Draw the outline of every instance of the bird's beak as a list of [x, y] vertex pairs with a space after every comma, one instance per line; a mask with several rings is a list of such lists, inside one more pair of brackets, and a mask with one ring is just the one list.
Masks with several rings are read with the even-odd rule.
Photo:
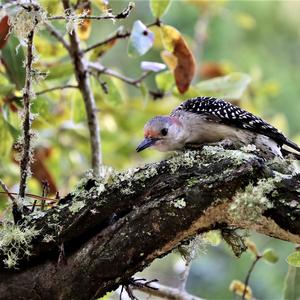
[[139, 145], [136, 149], [137, 152], [143, 151], [145, 149], [155, 144], [156, 140], [157, 139], [149, 138], [145, 138]]

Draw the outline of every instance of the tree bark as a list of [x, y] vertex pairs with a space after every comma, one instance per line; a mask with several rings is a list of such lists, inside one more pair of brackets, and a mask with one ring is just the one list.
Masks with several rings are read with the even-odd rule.
[[[252, 229], [264, 234], [300, 244], [300, 176], [287, 161], [266, 162], [254, 154], [230, 150], [225, 150], [219, 147], [205, 147], [200, 151], [190, 151], [161, 162], [147, 165], [142, 168], [111, 175], [106, 184], [88, 178], [73, 192], [60, 201], [58, 206], [24, 221], [23, 226], [40, 230], [33, 242], [30, 257], [20, 257], [17, 269], [9, 270], [2, 264], [6, 254], [1, 252], [0, 281], [0, 299], [95, 299], [115, 289], [138, 271], [142, 270], [156, 258], [164, 256], [182, 243], [196, 235], [210, 230], [230, 227]], [[61, 244], [64, 246], [65, 256], [60, 253]]]

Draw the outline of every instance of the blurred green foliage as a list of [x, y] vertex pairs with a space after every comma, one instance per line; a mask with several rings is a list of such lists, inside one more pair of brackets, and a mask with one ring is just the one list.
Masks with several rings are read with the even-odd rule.
[[[237, 104], [263, 117], [300, 143], [300, 104], [299, 99], [300, 83], [300, 2], [290, 1], [235, 1], [183, 0], [172, 1], [162, 19], [164, 23], [175, 27], [184, 37], [195, 55], [197, 63], [197, 72], [191, 87], [183, 96], [177, 92], [172, 72], [166, 71], [148, 76], [138, 88], [115, 78], [100, 75], [99, 80], [92, 78], [92, 85], [99, 112], [104, 163], [120, 170], [162, 159], [165, 155], [150, 149], [138, 155], [134, 150], [143, 136], [143, 124], [154, 115], [167, 114], [184, 99], [206, 93], [228, 97]], [[38, 115], [33, 124], [36, 133], [35, 148], [37, 158], [50, 173], [61, 194], [67, 194], [90, 166], [89, 142], [83, 100], [76, 89], [65, 89], [40, 95], [33, 102], [32, 111]], [[12, 146], [20, 131], [20, 120], [18, 114], [22, 106], [20, 100], [10, 101], [13, 96], [20, 96], [23, 83], [24, 71], [22, 64], [24, 53], [21, 46], [16, 56], [16, 37], [10, 37], [0, 56], [9, 65], [0, 64], [0, 177], [12, 190], [16, 190], [19, 176], [18, 165], [14, 162]], [[243, 280], [251, 261], [251, 254], [244, 254], [238, 262], [224, 246], [208, 249], [209, 255], [200, 257], [193, 265], [187, 288], [197, 295], [211, 299], [232, 299], [232, 294], [228, 289], [232, 279]], [[36, 36], [34, 41], [39, 58], [35, 65], [38, 70], [49, 73], [47, 78], [34, 86], [35, 92], [53, 87], [76, 83], [72, 64], [67, 52], [44, 28]], [[292, 245], [256, 235], [259, 246], [275, 248], [281, 259], [276, 265], [259, 264], [250, 282], [255, 297], [261, 299], [281, 299], [284, 275], [288, 269], [284, 258], [292, 251]], [[98, 52], [92, 51], [88, 54], [106, 66], [131, 78], [138, 78], [143, 72], [140, 66], [141, 61], [163, 62], [160, 54], [163, 47], [158, 28], [151, 28], [155, 35], [154, 47], [141, 57], [127, 57], [128, 40], [122, 39]], [[151, 14], [149, 1], [135, 1], [135, 8], [128, 19], [115, 22], [109, 21], [91, 21], [91, 35], [81, 43], [85, 48], [103, 40], [118, 30], [120, 25], [131, 30], [135, 20], [140, 20], [146, 25], [156, 20]], [[158, 262], [154, 263], [152, 276], [160, 272], [159, 278], [164, 283], [173, 283], [170, 267], [179, 257], [165, 258], [165, 264], [157, 269]], [[241, 72], [239, 85], [231, 87], [226, 82], [225, 87], [231, 94], [224, 94], [224, 77], [215, 85], [203, 81], [218, 76], [225, 76], [234, 72]], [[42, 5], [52, 14], [62, 14], [62, 6], [59, 0], [41, 0]], [[119, 12], [127, 5], [127, 1], [109, 1], [113, 12]], [[40, 185], [33, 177], [29, 183], [29, 192], [41, 194]], [[167, 92], [163, 99], [152, 100], [148, 90]], [[165, 12], [156, 4], [160, 1], [153, 1], [152, 10], [157, 17]], [[93, 1], [93, 14], [101, 14], [101, 0]], [[61, 32], [66, 33], [64, 21], [52, 22]], [[247, 73], [253, 80], [245, 93], [238, 93], [241, 86], [249, 84]], [[101, 88], [101, 81], [106, 83], [108, 94]], [[1, 206], [6, 202], [2, 196]], [[221, 85], [221, 95], [217, 88]], [[168, 1], [163, 6], [167, 7]]]

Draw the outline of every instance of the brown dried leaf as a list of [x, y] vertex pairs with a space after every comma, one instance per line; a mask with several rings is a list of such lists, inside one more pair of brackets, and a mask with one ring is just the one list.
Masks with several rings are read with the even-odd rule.
[[0, 49], [4, 47], [8, 39], [9, 26], [8, 21], [8, 16], [4, 16], [0, 21]]
[[224, 76], [225, 74], [225, 68], [221, 64], [213, 62], [202, 62], [200, 66], [200, 75], [201, 79], [210, 79], [215, 77]]
[[[196, 65], [194, 57], [191, 51], [186, 42], [178, 30], [171, 26], [166, 25], [162, 27], [162, 38], [165, 49], [173, 54], [173, 57], [169, 54], [164, 53], [163, 59], [166, 58], [165, 62], [174, 73], [176, 85], [180, 93], [185, 93], [188, 89], [193, 78], [195, 74], [196, 69]], [[175, 67], [175, 61], [174, 56], [177, 60], [177, 63]]]
[[[91, 31], [91, 20], [89, 19], [84, 19], [78, 28], [78, 34], [81, 40], [86, 40], [89, 38]], [[83, 1], [80, 9], [79, 12], [81, 14], [84, 12], [88, 14], [86, 15], [91, 15], [92, 10], [91, 6], [91, 2], [88, 0], [84, 0], [86, 1]]]
[[177, 42], [175, 43], [174, 52], [173, 52], [176, 57], [177, 57], [178, 61], [177, 65], [174, 71], [174, 73], [176, 85], [180, 93], [185, 93], [188, 89], [194, 76], [196, 69], [196, 63], [193, 55], [182, 36], [181, 36]]
[[45, 162], [48, 157], [51, 156], [52, 149], [50, 148], [43, 147], [36, 149], [34, 152], [34, 160], [32, 164], [31, 165], [32, 177], [33, 177], [40, 183], [42, 188], [44, 182], [46, 181], [49, 185], [49, 194], [51, 195], [56, 193], [57, 189], [54, 178], [48, 169]]

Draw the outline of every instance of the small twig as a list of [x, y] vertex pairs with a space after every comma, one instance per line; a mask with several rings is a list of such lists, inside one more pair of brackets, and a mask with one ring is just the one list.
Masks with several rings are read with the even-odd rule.
[[18, 206], [15, 198], [9, 190], [8, 188], [2, 180], [0, 178], [0, 185], [5, 192], [0, 192], [7, 194], [10, 199], [12, 203], [12, 211], [15, 225], [22, 217], [22, 213]]
[[27, 179], [30, 173], [31, 151], [31, 140], [32, 136], [31, 129], [31, 122], [30, 103], [32, 92], [32, 78], [31, 74], [32, 70], [33, 54], [33, 45], [34, 29], [29, 34], [27, 40], [27, 50], [26, 69], [26, 73], [25, 84], [23, 93], [24, 111], [24, 118], [22, 126], [23, 132], [23, 148], [22, 155], [20, 163], [20, 179], [19, 196], [21, 199], [24, 198], [26, 189]]
[[[131, 35], [131, 31], [127, 31], [122, 33], [122, 32], [117, 31], [114, 35], [108, 38], [107, 39], [93, 45], [89, 47], [84, 50], [85, 53], [90, 51], [98, 47], [102, 46], [111, 42], [118, 39], [124, 39], [130, 36]], [[162, 23], [158, 20], [156, 20], [156, 21], [145, 26], [149, 28], [155, 26], [160, 26], [161, 24]]]
[[2, 180], [0, 178], [0, 185], [4, 191], [5, 192], [0, 192], [1, 193], [8, 195], [11, 200], [13, 205], [17, 203], [16, 202], [15, 198], [11, 192], [10, 192], [8, 188]]
[[135, 6], [134, 3], [130, 2], [129, 2], [128, 6], [121, 12], [119, 14], [115, 15], [109, 13], [105, 15], [99, 16], [87, 15], [81, 16], [83, 15], [74, 16], [70, 15], [70, 16], [50, 16], [46, 19], [51, 20], [67, 20], [71, 19], [82, 20], [88, 20], [86, 19], [95, 20], [106, 20], [123, 19], [127, 18], [134, 7]]
[[93, 45], [89, 47], [84, 50], [85, 53], [90, 51], [96, 48], [107, 44], [117, 39], [123, 39], [129, 37], [131, 33], [129, 32], [119, 33], [121, 32], [116, 32], [115, 35], [112, 36], [108, 38], [107, 39]]
[[88, 65], [90, 69], [94, 69], [99, 74], [104, 74], [120, 79], [120, 80], [136, 87], [140, 87], [140, 83], [149, 75], [153, 72], [150, 71], [144, 72], [140, 77], [135, 79], [127, 77], [115, 71], [104, 66], [97, 62], [88, 62]]
[[[42, 181], [43, 188], [42, 193], [42, 197], [44, 197], [48, 196], [50, 188], [49, 185], [48, 181], [44, 180], [45, 181]], [[44, 211], [45, 207], [45, 202], [47, 201], [43, 200], [42, 199], [41, 206], [41, 210]]]
[[261, 255], [257, 255], [251, 266], [248, 271], [244, 284], [244, 292], [243, 290], [242, 300], [245, 300], [245, 296], [246, 296], [247, 289], [249, 282], [251, 273], [252, 273], [254, 268], [257, 263], [262, 257]]
[[77, 89], [79, 88], [78, 85], [66, 85], [62, 86], [59, 86], [51, 88], [36, 92], [36, 94], [37, 96], [50, 92], [57, 90], [70, 89]]
[[46, 28], [58, 41], [62, 43], [62, 44], [70, 54], [71, 51], [71, 49], [70, 45], [53, 25], [49, 22], [45, 22], [44, 24]]
[[184, 270], [181, 274], [180, 283], [178, 287], [181, 291], [185, 291], [187, 281], [189, 274], [191, 268], [192, 260], [189, 260], [185, 262], [185, 266]]
[[150, 285], [151, 283], [158, 282], [158, 281], [159, 280], [155, 279], [148, 281], [144, 278], [136, 279], [132, 277], [133, 278], [129, 278], [127, 282], [122, 285], [119, 299], [122, 300], [122, 296], [124, 289], [125, 289], [128, 295], [131, 300], [137, 300], [139, 299], [134, 296], [132, 288], [134, 287], [141, 288], [146, 288], [156, 290], [157, 288]]
[[[59, 86], [43, 90], [36, 92], [35, 95], [37, 96], [50, 92], [58, 90], [69, 89], [78, 89], [78, 85], [65, 85], [63, 86]], [[14, 96], [6, 98], [10, 101], [18, 100], [22, 100], [23, 98], [23, 96]]]
[[[31, 198], [43, 201], [47, 201], [56, 202], [60, 200], [55, 198], [44, 197], [37, 195], [35, 195], [30, 193], [26, 193], [25, 196]], [[2, 192], [0, 190], [0, 194], [4, 194], [9, 196], [10, 195], [18, 195], [18, 193], [12, 192], [6, 192], [8, 191]]]
[[[109, 76], [117, 78], [122, 81], [139, 89], [141, 82], [149, 75], [153, 73], [150, 71], [146, 72], [140, 76], [141, 77], [135, 79], [133, 78], [127, 77], [118, 72], [103, 66], [98, 62], [87, 62], [89, 68], [95, 70], [97, 73], [97, 75], [102, 74], [105, 74]], [[149, 90], [149, 94], [153, 97], [154, 100], [162, 98], [165, 96], [165, 93], [161, 91], [153, 91]], [[98, 78], [97, 76], [95, 77]]]
[[95, 75], [96, 79], [100, 85], [104, 93], [107, 94], [109, 93], [108, 87], [107, 83], [100, 78], [100, 76], [96, 76]]
[[[73, 60], [74, 67], [79, 89], [82, 95], [84, 101], [87, 117], [90, 136], [91, 153], [92, 161], [92, 166], [95, 177], [100, 177], [100, 170], [102, 163], [102, 155], [100, 133], [100, 125], [98, 121], [97, 114], [98, 111], [96, 105], [90, 82], [90, 78], [88, 70], [88, 66], [84, 59], [84, 55], [80, 47], [80, 41], [77, 32], [76, 28], [69, 36], [71, 45], [71, 49], [70, 54]], [[70, 0], [63, 0], [63, 4], [65, 11], [69, 11], [71, 9]]]
[[147, 287], [145, 286], [141, 287], [141, 286], [134, 285], [133, 284], [132, 289], [142, 291], [140, 292], [146, 293], [153, 296], [159, 297], [163, 299], [174, 300], [203, 300], [203, 299], [190, 294], [184, 291], [179, 290], [179, 289], [166, 286], [156, 283], [155, 284]]
[[178, 286], [178, 289], [182, 291], [185, 291], [186, 289], [186, 285], [191, 267], [192, 261], [195, 258], [196, 254], [197, 241], [196, 239], [192, 239], [187, 247], [182, 246], [178, 247], [179, 252], [181, 253], [182, 257], [185, 261], [185, 264], [183, 272], [180, 275], [180, 282]]

